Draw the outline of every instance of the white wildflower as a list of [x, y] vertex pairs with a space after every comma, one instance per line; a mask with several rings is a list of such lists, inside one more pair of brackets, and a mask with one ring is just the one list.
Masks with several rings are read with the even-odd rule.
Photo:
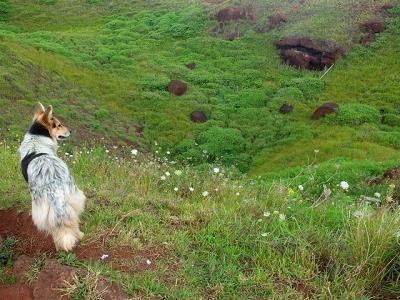
[[320, 152], [320, 150], [318, 149], [314, 149], [314, 153], [316, 153], [316, 154]]
[[109, 153], [110, 152], [107, 148], [105, 151], [105, 153]]
[[189, 187], [189, 191], [192, 192], [194, 191], [194, 188], [193, 187]]
[[279, 214], [279, 211], [276, 210], [272, 213], [275, 214]]
[[151, 260], [147, 259], [146, 262], [147, 265], [151, 265], [152, 261], [151, 263]]
[[238, 192], [236, 192], [236, 196], [239, 196], [241, 194]]
[[174, 174], [178, 176], [182, 175], [182, 171], [181, 170], [177, 170], [173, 173], [176, 173]]
[[132, 149], [131, 152], [131, 154], [136, 156], [137, 154], [138, 156], [138, 150], [136, 149]]
[[348, 191], [349, 187], [349, 186], [348, 182], [344, 181], [341, 181], [340, 184], [340, 188], [344, 191]]
[[304, 190], [304, 186], [303, 185], [299, 185], [298, 188], [301, 192], [302, 191]]
[[272, 216], [271, 215], [271, 213], [269, 212], [264, 212], [263, 216], [266, 217]]
[[165, 179], [166, 181], [166, 176], [163, 175], [159, 178], [164, 181]]
[[279, 219], [280, 221], [284, 221], [286, 218], [286, 216], [285, 215], [281, 213], [280, 215], [279, 213]]
[[262, 233], [261, 236], [264, 237], [268, 236], [268, 233]]
[[358, 218], [362, 218], [364, 216], [364, 212], [360, 210], [356, 210], [353, 214], [354, 217]]
[[374, 192], [374, 196], [377, 198], [380, 198], [381, 196], [381, 194], [377, 192], [375, 194]]
[[171, 175], [170, 172], [166, 171], [168, 172], [165, 172], [165, 175], [169, 177]]
[[204, 191], [203, 193], [202, 191], [202, 196], [206, 197], [210, 194], [209, 193], [208, 191]]
[[176, 193], [178, 191], [178, 187], [175, 187], [174, 190]]
[[213, 170], [214, 173], [217, 174], [221, 171], [220, 170], [218, 167], [214, 167]]
[[169, 155], [170, 153], [170, 151], [165, 152]]
[[104, 254], [99, 258], [102, 260], [104, 260], [110, 256], [108, 254]]

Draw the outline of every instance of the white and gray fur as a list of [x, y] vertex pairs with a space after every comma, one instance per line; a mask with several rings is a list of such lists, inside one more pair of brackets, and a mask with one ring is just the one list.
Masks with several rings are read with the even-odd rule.
[[50, 137], [38, 134], [32, 134], [28, 131], [25, 135], [24, 139], [19, 149], [21, 161], [31, 153], [40, 153], [44, 155], [37, 157], [30, 162], [27, 168], [28, 182], [30, 192], [32, 199], [32, 219], [37, 228], [52, 235], [57, 250], [62, 250], [69, 251], [75, 246], [76, 242], [82, 238], [83, 234], [79, 229], [79, 216], [82, 212], [84, 208], [86, 199], [83, 193], [76, 185], [65, 162], [60, 159], [56, 154], [58, 146], [56, 140]]

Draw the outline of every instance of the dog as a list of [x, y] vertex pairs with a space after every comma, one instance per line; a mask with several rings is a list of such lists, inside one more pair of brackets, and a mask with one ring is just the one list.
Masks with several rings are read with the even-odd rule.
[[86, 198], [84, 194], [76, 185], [65, 162], [57, 156], [58, 140], [63, 140], [70, 136], [71, 130], [62, 124], [58, 119], [53, 116], [53, 108], [50, 104], [46, 110], [40, 102], [34, 114], [32, 124], [26, 133], [19, 149], [21, 161], [21, 170], [24, 177], [28, 184], [32, 200], [32, 216], [33, 222], [38, 229], [52, 236], [57, 251], [61, 250], [68, 251], [72, 250], [78, 241], [83, 238], [83, 234], [79, 228], [79, 217], [84, 210]]

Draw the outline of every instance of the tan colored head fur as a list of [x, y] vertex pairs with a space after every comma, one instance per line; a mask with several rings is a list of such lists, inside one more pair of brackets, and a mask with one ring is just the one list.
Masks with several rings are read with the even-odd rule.
[[58, 140], [67, 138], [70, 135], [71, 131], [68, 127], [64, 126], [57, 118], [53, 117], [53, 109], [52, 105], [49, 105], [46, 110], [40, 102], [34, 114], [33, 121], [40, 124], [46, 128], [49, 132], [50, 136], [54, 139]]

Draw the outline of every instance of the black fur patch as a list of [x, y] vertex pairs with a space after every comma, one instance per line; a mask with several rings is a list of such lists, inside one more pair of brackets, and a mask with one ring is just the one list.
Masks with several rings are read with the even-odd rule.
[[51, 138], [51, 137], [47, 128], [41, 124], [37, 122], [34, 122], [29, 129], [28, 132], [33, 135], [38, 135], [45, 136]]
[[45, 155], [45, 153], [40, 153], [32, 152], [24, 157], [21, 162], [21, 168], [22, 174], [27, 183], [28, 181], [28, 175], [27, 170], [29, 165], [32, 160], [43, 155]]

